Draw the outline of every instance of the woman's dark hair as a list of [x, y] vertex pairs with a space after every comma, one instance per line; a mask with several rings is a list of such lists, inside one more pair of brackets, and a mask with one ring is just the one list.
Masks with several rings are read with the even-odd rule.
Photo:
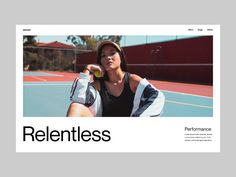
[[[106, 41], [102, 42], [98, 48], [97, 53], [97, 64], [100, 64], [101, 66], [101, 53], [104, 46], [111, 45], [116, 48], [117, 51], [120, 56], [121, 62], [120, 66], [122, 70], [123, 71], [127, 72], [127, 64], [125, 58], [124, 52], [122, 48], [115, 43], [111, 41]], [[106, 72], [103, 78], [104, 80], [108, 80], [108, 77]], [[96, 76], [95, 79], [97, 79]]]

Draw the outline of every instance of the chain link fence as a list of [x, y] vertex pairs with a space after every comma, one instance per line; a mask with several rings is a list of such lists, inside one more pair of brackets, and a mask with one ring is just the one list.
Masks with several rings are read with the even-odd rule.
[[58, 71], [75, 72], [76, 67], [76, 55], [78, 52], [77, 48], [73, 49], [55, 48], [45, 47], [41, 47], [25, 46], [23, 50], [23, 67], [24, 71], [35, 71], [39, 70], [54, 71]]

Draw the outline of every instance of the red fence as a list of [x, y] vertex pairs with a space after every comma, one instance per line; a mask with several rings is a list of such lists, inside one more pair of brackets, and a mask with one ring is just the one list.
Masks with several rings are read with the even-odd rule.
[[[200, 37], [185, 39], [180, 39], [172, 41], [163, 42], [133, 46], [123, 48], [125, 53], [126, 58], [129, 72], [138, 74], [143, 77], [149, 78], [153, 78], [163, 80], [186, 82], [194, 83], [213, 84], [213, 36], [203, 36], [205, 37]], [[77, 55], [77, 71], [81, 71], [85, 64], [92, 63], [96, 63], [96, 52], [90, 52]]]

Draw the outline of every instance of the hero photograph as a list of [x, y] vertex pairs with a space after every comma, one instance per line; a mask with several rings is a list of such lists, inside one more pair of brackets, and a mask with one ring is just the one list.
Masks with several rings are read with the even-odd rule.
[[56, 36], [52, 35], [23, 35], [23, 117], [81, 117], [213, 117], [213, 36], [161, 35], [66, 35]]

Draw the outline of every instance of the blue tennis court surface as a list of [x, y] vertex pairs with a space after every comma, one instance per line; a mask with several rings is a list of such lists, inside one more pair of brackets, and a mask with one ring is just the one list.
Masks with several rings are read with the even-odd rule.
[[[23, 117], [65, 117], [66, 115], [67, 109], [70, 103], [69, 96], [70, 98], [70, 91], [72, 82], [28, 82], [24, 83], [23, 100], [23, 110]], [[175, 92], [163, 91], [165, 95], [166, 99], [163, 115], [161, 116], [166, 117], [213, 117], [213, 99], [210, 97], [197, 96], [197, 95], [184, 94]]]
[[23, 75], [26, 76], [63, 76], [58, 74], [54, 74], [43, 72], [23, 72]]

